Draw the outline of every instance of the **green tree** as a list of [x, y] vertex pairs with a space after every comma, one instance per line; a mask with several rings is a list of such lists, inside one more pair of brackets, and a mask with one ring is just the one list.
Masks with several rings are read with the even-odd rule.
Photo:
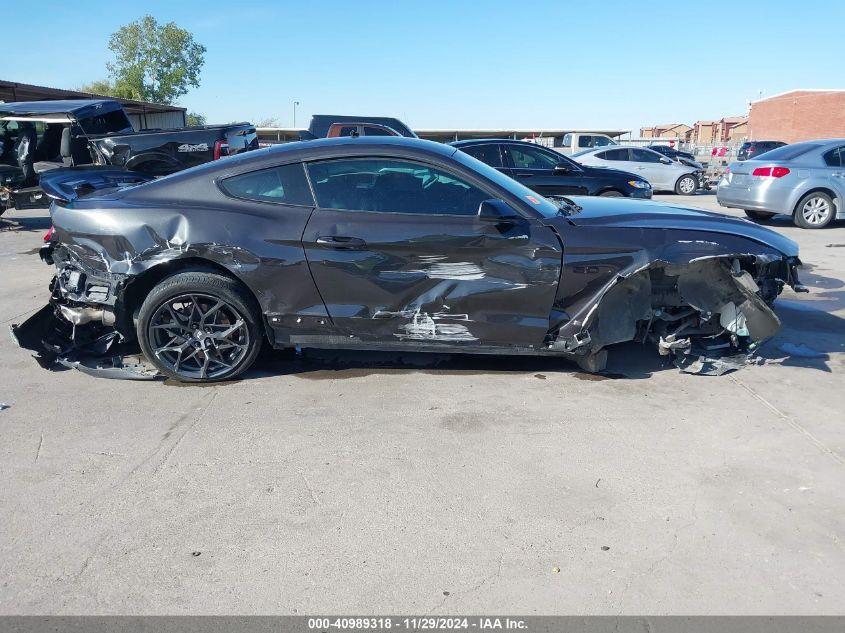
[[186, 116], [186, 124], [189, 126], [201, 126], [206, 125], [206, 118], [204, 115], [194, 112], [188, 112]]
[[112, 95], [139, 100], [170, 104], [188, 92], [189, 87], [198, 87], [200, 74], [204, 61], [205, 47], [195, 41], [191, 33], [172, 22], [161, 25], [149, 14], [142, 18], [122, 27], [112, 34], [109, 41], [109, 48], [115, 56], [114, 61], [107, 64], [111, 79]]
[[96, 80], [84, 85], [77, 87], [78, 91], [107, 96], [117, 96], [115, 93], [115, 86], [107, 79], [103, 79], [99, 80]]

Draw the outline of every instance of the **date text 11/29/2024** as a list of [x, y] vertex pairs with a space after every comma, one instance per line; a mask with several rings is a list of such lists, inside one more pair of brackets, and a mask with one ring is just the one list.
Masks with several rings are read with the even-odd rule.
[[527, 625], [524, 619], [505, 617], [478, 617], [474, 618], [460, 617], [441, 617], [422, 616], [397, 618], [385, 617], [315, 617], [309, 618], [307, 623], [308, 629], [325, 631], [334, 630], [388, 630], [392, 629], [409, 631], [440, 630], [525, 630]]

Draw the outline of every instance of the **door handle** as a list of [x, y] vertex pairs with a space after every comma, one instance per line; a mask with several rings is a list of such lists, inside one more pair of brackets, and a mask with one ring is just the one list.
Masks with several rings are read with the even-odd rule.
[[358, 250], [362, 249], [366, 246], [366, 242], [360, 238], [344, 236], [319, 236], [316, 240], [316, 244], [340, 250]]

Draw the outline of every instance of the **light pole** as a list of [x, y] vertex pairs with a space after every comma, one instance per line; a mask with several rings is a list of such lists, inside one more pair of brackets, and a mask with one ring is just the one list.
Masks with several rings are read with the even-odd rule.
[[301, 104], [300, 103], [299, 101], [295, 100], [293, 102], [293, 127], [296, 128], [296, 107]]

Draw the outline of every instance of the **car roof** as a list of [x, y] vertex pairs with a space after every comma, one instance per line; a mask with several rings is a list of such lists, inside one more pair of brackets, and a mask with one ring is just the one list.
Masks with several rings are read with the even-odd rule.
[[[416, 138], [399, 136], [395, 137], [383, 136], [345, 137], [322, 138], [306, 141], [278, 144], [266, 149], [273, 155], [288, 152], [306, 152], [317, 150], [329, 153], [332, 148], [349, 147], [363, 147], [394, 146], [412, 149], [449, 156], [454, 155], [455, 149], [442, 143]], [[240, 155], [248, 158], [253, 152]]]
[[826, 139], [810, 140], [789, 144], [783, 144], [793, 147], [798, 147], [808, 145], [817, 146], [820, 148], [826, 148], [845, 144], [845, 138], [833, 138], [831, 139]]
[[0, 103], [0, 116], [36, 116], [54, 114], [72, 114], [79, 118], [88, 114], [123, 109], [117, 101], [109, 100], [78, 99], [80, 100], [58, 100]]
[[588, 148], [581, 150], [573, 155], [584, 155], [598, 152], [602, 151], [624, 149], [648, 149], [646, 148], [638, 148], [630, 146], [620, 145], [608, 145], [606, 146], [596, 147], [592, 148]]
[[459, 147], [476, 145], [494, 143], [516, 143], [521, 144], [538, 145], [535, 143], [531, 143], [527, 141], [521, 141], [512, 139], [500, 138], [485, 138], [483, 139], [467, 139], [450, 142], [449, 145], [455, 147]]

